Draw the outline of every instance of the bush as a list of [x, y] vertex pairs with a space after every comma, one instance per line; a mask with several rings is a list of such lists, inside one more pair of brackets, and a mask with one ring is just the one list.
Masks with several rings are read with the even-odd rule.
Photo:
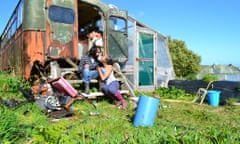
[[158, 88], [155, 92], [155, 94], [156, 94], [163, 98], [168, 99], [184, 100], [192, 100], [194, 96], [194, 95], [188, 93], [184, 90], [174, 87], [167, 88], [161, 87], [162, 88]]
[[220, 78], [217, 77], [219, 76], [213, 75], [208, 74], [206, 75], [201, 79], [206, 82], [216, 81]]

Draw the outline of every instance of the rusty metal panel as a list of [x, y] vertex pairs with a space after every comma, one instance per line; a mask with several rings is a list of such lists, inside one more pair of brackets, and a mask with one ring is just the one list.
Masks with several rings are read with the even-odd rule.
[[64, 24], [60, 23], [51, 23], [51, 31], [52, 29], [51, 39], [54, 41], [55, 40], [60, 42], [64, 44], [70, 42], [72, 40], [73, 32], [73, 25]]
[[38, 61], [43, 64], [44, 62], [45, 53], [44, 48], [44, 38], [45, 34], [44, 32], [34, 31], [25, 31], [23, 34], [23, 61], [25, 69], [24, 68], [25, 73], [25, 77], [29, 77], [30, 75], [31, 70], [34, 62], [37, 61]]
[[21, 52], [22, 54], [22, 43], [21, 30], [17, 30], [19, 31], [16, 31], [15, 35], [5, 43], [4, 44], [2, 48], [1, 55], [1, 69], [4, 70], [9, 70], [13, 71], [17, 74], [23, 75], [22, 57]]
[[[73, 57], [77, 58], [78, 54], [77, 48], [78, 36], [78, 28], [77, 23], [78, 25], [77, 18], [77, 0], [66, 0], [64, 1], [55, 0], [51, 1], [48, 1], [48, 5], [49, 9], [48, 10], [49, 15], [47, 16], [46, 27], [46, 52], [49, 56], [61, 58], [69, 57]], [[61, 17], [57, 16], [57, 14], [62, 14], [60, 13], [69, 14], [68, 16], [73, 16], [73, 18], [68, 21], [67, 17], [64, 18], [65, 15], [61, 15]], [[55, 13], [54, 9], [55, 10], [58, 10], [56, 9], [60, 10]]]
[[46, 28], [46, 19], [45, 4], [45, 0], [24, 0], [24, 4], [23, 17], [24, 15], [23, 22], [23, 30], [37, 30], [44, 31]]

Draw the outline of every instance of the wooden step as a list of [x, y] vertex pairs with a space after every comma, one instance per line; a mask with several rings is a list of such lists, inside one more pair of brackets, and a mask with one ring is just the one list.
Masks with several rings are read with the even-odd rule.
[[[104, 93], [100, 92], [91, 92], [91, 93], [87, 95], [83, 93], [81, 94], [84, 96], [88, 98], [89, 99], [95, 99], [100, 96], [104, 96]], [[129, 91], [127, 90], [121, 90], [120, 93], [123, 94], [129, 94]]]
[[[70, 84], [81, 83], [83, 83], [83, 80], [67, 80]], [[98, 83], [98, 80], [94, 79], [93, 79], [89, 82], [92, 83]]]
[[[81, 83], [83, 83], [83, 80], [67, 80], [70, 84]], [[97, 83], [100, 82], [96, 79], [91, 79], [90, 83]], [[121, 78], [120, 80], [119, 78], [120, 83], [123, 83]]]

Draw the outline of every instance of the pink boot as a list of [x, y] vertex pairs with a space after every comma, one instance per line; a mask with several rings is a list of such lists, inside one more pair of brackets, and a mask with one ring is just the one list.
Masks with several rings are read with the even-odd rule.
[[117, 100], [116, 106], [119, 107], [122, 103], [122, 108], [125, 109], [127, 108], [127, 104], [123, 97], [122, 96], [120, 92], [121, 91], [117, 91], [115, 95], [118, 101]]
[[121, 100], [117, 100], [116, 103], [116, 107], [118, 107], [119, 108], [121, 104]]
[[118, 91], [115, 95], [116, 101], [116, 107], [120, 108], [121, 104], [121, 93], [119, 97]]

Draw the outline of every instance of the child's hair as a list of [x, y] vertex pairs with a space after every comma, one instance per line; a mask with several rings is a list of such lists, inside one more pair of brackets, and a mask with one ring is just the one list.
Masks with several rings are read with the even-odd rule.
[[109, 65], [113, 65], [114, 62], [113, 59], [108, 57], [106, 61], [107, 64]]

